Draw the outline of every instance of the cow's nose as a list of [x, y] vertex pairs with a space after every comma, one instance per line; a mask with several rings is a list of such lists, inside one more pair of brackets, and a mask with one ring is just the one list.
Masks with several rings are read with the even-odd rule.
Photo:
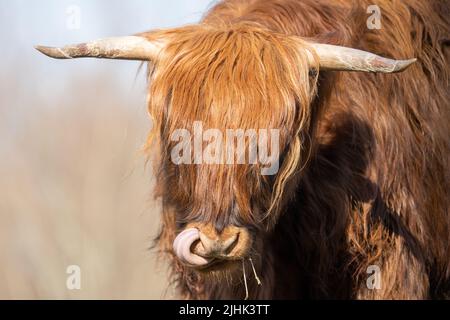
[[190, 223], [175, 239], [173, 245], [174, 252], [181, 262], [191, 267], [195, 267], [201, 269], [217, 260], [241, 260], [247, 256], [253, 243], [252, 236], [247, 228], [230, 225], [226, 226], [223, 230], [217, 230], [214, 224], [194, 223]]
[[213, 235], [205, 233], [201, 231], [199, 234], [200, 238], [200, 242], [197, 248], [197, 254], [207, 257], [222, 257], [227, 255], [236, 243], [239, 236], [239, 232], [228, 233], [225, 235], [213, 234]]

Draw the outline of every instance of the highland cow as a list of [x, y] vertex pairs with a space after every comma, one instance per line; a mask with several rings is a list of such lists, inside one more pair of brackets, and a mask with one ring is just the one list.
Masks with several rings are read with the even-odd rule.
[[[155, 125], [148, 142], [149, 153], [156, 156], [157, 182], [156, 195], [161, 197], [163, 206], [161, 231], [156, 240], [157, 247], [170, 259], [173, 278], [182, 297], [189, 299], [284, 299], [314, 298], [359, 299], [444, 298], [450, 296], [450, 247], [449, 178], [450, 140], [449, 73], [450, 5], [448, 1], [335, 0], [224, 0], [215, 5], [198, 24], [167, 30], [152, 31], [129, 37], [107, 39], [60, 48], [38, 47], [43, 53], [56, 58], [95, 57], [149, 61], [148, 107]], [[205, 129], [279, 129], [279, 170], [273, 175], [261, 175], [261, 163], [173, 163], [171, 153], [176, 144], [172, 137], [174, 131], [191, 127], [198, 120]], [[375, 4], [381, 14], [380, 28], [367, 28], [367, 8]], [[377, 273], [375, 287], [370, 283], [371, 269]], [[247, 138], [244, 150], [251, 148]]]

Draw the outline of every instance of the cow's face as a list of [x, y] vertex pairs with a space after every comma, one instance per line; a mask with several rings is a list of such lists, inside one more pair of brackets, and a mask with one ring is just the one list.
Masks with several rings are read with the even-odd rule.
[[278, 37], [247, 25], [231, 29], [219, 30], [206, 27], [183, 30], [181, 34], [171, 35], [174, 39], [167, 46], [159, 61], [153, 66], [150, 75], [149, 109], [155, 124], [153, 134], [159, 138], [161, 152], [158, 183], [167, 212], [174, 215], [174, 252], [181, 262], [190, 267], [205, 271], [229, 270], [260, 249], [262, 236], [275, 223], [280, 211], [283, 189], [299, 170], [308, 152], [306, 148], [310, 113], [309, 106], [316, 79], [310, 76], [307, 50], [298, 50], [298, 42], [285, 37]]

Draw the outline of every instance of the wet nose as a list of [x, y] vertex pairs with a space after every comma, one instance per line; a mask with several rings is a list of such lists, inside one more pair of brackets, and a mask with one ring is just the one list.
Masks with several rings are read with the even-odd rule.
[[250, 249], [253, 242], [250, 232], [247, 228], [239, 227], [230, 224], [221, 230], [217, 230], [214, 224], [191, 223], [180, 233], [176, 237], [173, 244], [173, 251], [182, 263], [190, 267], [203, 268], [216, 260], [241, 260], [248, 255]]
[[196, 253], [202, 256], [209, 257], [217, 257], [226, 256], [231, 250], [234, 245], [238, 241], [239, 232], [236, 231], [231, 233], [229, 232], [225, 234], [215, 234], [205, 233], [200, 231], [199, 235], [200, 239], [200, 243], [196, 248]]

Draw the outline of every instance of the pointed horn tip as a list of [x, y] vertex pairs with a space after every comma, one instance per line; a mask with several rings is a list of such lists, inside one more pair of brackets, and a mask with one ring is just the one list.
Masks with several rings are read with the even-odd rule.
[[39, 45], [35, 45], [34, 48], [38, 51], [44, 54], [46, 54], [47, 51], [48, 53], [48, 47]]
[[402, 60], [398, 60], [395, 67], [393, 72], [399, 72], [403, 71], [409, 67], [410, 66], [417, 61], [417, 58], [411, 58], [413, 59]]
[[71, 58], [69, 55], [65, 54], [62, 50], [58, 48], [45, 46], [37, 45], [33, 47], [43, 54], [49, 57], [57, 59], [67, 59]]

